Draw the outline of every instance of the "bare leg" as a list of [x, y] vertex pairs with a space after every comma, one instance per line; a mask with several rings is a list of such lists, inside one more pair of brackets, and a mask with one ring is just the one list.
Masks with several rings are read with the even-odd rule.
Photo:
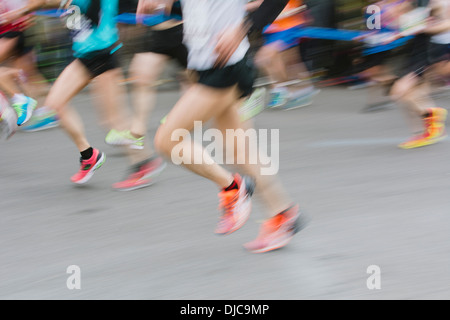
[[282, 59], [276, 46], [268, 45], [261, 48], [258, 52], [255, 58], [256, 65], [264, 70], [266, 74], [270, 77], [272, 81], [279, 82], [285, 82], [289, 80], [288, 74], [287, 74], [284, 62]]
[[[155, 146], [161, 153], [167, 157], [171, 157], [173, 161], [179, 162], [185, 167], [193, 172], [214, 182], [221, 188], [227, 188], [234, 180], [232, 174], [216, 163], [207, 155], [205, 155], [203, 146], [185, 138], [181, 142], [173, 141], [172, 134], [180, 129], [189, 132], [194, 128], [194, 121], [201, 121], [205, 123], [212, 118], [221, 114], [238, 100], [238, 91], [235, 87], [219, 90], [196, 84], [191, 87], [181, 98], [169, 114], [166, 123], [160, 126], [155, 138]], [[172, 150], [177, 145], [183, 147], [183, 150], [191, 150], [191, 152], [181, 152], [177, 154], [172, 154]], [[204, 156], [202, 164], [194, 164], [194, 154], [199, 154]]]
[[12, 97], [17, 94], [21, 94], [22, 93], [21, 89], [18, 85], [18, 81], [20, 72], [20, 70], [16, 69], [1, 67], [0, 68], [0, 86], [6, 94], [10, 97]]
[[136, 81], [133, 87], [133, 103], [134, 111], [131, 129], [131, 133], [137, 137], [145, 136], [147, 132], [147, 123], [156, 103], [156, 91], [153, 85], [157, 81], [166, 65], [168, 58], [164, 55], [149, 53], [145, 53], [141, 54], [136, 54], [133, 59], [130, 66], [131, 72], [131, 77]]
[[[405, 90], [402, 96], [397, 99], [409, 105], [411, 110], [420, 116], [424, 115], [427, 111], [428, 108], [436, 107], [433, 101], [429, 96], [430, 91], [429, 84], [426, 82], [421, 83], [410, 81], [412, 79], [406, 79], [404, 84], [400, 81], [399, 85], [406, 85]], [[399, 88], [395, 88], [395, 90]]]
[[10, 39], [6, 38], [2, 38], [1, 40], [0, 38], [0, 63], [2, 63], [9, 58], [14, 54], [14, 49], [16, 46], [18, 39], [19, 38], [14, 38]]
[[422, 111], [423, 113], [422, 107], [414, 102], [412, 104], [408, 97], [417, 85], [418, 85], [419, 81], [418, 77], [414, 74], [409, 74], [404, 77], [398, 80], [393, 86], [391, 91], [391, 95], [392, 99], [398, 102], [402, 106], [404, 111], [406, 115], [407, 121], [411, 128], [414, 134], [423, 131], [423, 125], [421, 121]]
[[[292, 48], [282, 51], [281, 52], [275, 43], [270, 45], [267, 45], [261, 48], [255, 59], [257, 65], [264, 70], [271, 80], [277, 83], [283, 83], [292, 80], [296, 80], [305, 79], [309, 76], [309, 72], [304, 64], [303, 64], [297, 47]], [[294, 84], [289, 86], [290, 90], [295, 90], [306, 85], [311, 85], [310, 80], [304, 80], [303, 83]]]
[[[249, 158], [249, 149], [244, 145], [240, 145], [234, 144], [236, 150], [228, 150], [227, 153], [231, 151], [235, 156], [235, 163], [237, 163], [237, 158], [243, 151], [247, 158], [244, 164], [239, 166], [245, 173], [253, 177], [256, 181], [257, 192], [259, 193], [269, 216], [270, 217], [274, 216], [289, 207], [292, 203], [281, 183], [276, 175], [270, 176], [261, 174], [261, 164], [252, 164]], [[225, 110], [222, 114], [215, 119], [215, 127], [222, 131], [224, 138], [226, 135], [226, 129], [232, 129], [236, 130], [241, 129], [246, 130], [253, 129], [251, 122], [242, 123], [238, 111], [243, 102], [244, 101], [240, 101], [229, 108]], [[229, 147], [231, 146], [224, 141], [224, 145]]]
[[46, 100], [45, 105], [55, 110], [59, 118], [61, 125], [76, 145], [80, 152], [89, 148], [90, 146], [85, 136], [84, 127], [82, 122], [78, 114], [75, 110], [68, 106], [69, 101], [81, 91], [84, 87], [88, 85], [91, 80], [91, 76], [84, 66], [77, 60], [75, 60], [62, 72], [51, 89], [49, 94]]
[[428, 82], [411, 73], [396, 82], [393, 87], [391, 92], [392, 98], [396, 100], [406, 107], [406, 111], [409, 116], [409, 122], [414, 133], [423, 132], [424, 127], [422, 121], [423, 116], [427, 114], [429, 108], [435, 108], [436, 106], [430, 95], [430, 88]]
[[279, 53], [281, 61], [283, 61], [285, 70], [289, 80], [296, 80], [300, 79], [303, 80], [302, 83], [294, 84], [290, 87], [291, 91], [303, 87], [313, 85], [308, 78], [309, 76], [309, 72], [305, 65], [302, 61], [298, 47], [294, 47], [286, 50]]
[[121, 131], [125, 130], [129, 128], [129, 123], [127, 114], [124, 110], [125, 103], [124, 99], [125, 91], [119, 84], [123, 77], [121, 69], [110, 70], [97, 77], [93, 83], [93, 88], [95, 95], [98, 99], [98, 105], [101, 112], [101, 117], [105, 122], [101, 124], [109, 130], [114, 129]]
[[25, 74], [27, 79], [24, 85], [25, 92], [30, 96], [38, 100], [41, 104], [45, 98], [48, 93], [49, 89], [45, 78], [41, 75], [36, 66], [34, 53], [31, 52], [16, 58], [14, 62], [14, 66], [18, 69], [22, 70]]

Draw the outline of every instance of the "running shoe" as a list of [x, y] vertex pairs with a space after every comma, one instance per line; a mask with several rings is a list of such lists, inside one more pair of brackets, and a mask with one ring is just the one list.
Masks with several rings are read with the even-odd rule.
[[299, 208], [298, 205], [294, 205], [281, 213], [273, 217], [262, 224], [258, 237], [254, 240], [244, 245], [246, 249], [253, 253], [262, 253], [274, 250], [279, 249], [285, 246], [291, 241], [295, 234], [305, 228], [308, 222], [305, 216], [299, 212]]
[[424, 118], [424, 123], [425, 129], [423, 134], [413, 137], [407, 141], [399, 145], [400, 148], [405, 149], [409, 149], [421, 147], [431, 145], [443, 140], [447, 137], [445, 127], [445, 123], [447, 116], [447, 110], [442, 108], [430, 108], [428, 117]]
[[248, 219], [251, 212], [252, 203], [251, 200], [255, 187], [255, 183], [253, 179], [247, 176], [241, 177], [238, 173], [234, 177], [239, 187], [237, 190], [223, 191], [219, 193], [220, 202], [219, 209], [222, 213], [222, 215], [215, 231], [216, 234], [227, 235], [236, 231], [242, 227]]
[[107, 134], [107, 135], [105, 139], [106, 144], [113, 146], [128, 146], [132, 149], [140, 150], [144, 149], [144, 143], [145, 137], [137, 138], [132, 135], [130, 131], [120, 131], [113, 129]]
[[314, 89], [309, 89], [305, 91], [302, 90], [302, 93], [294, 97], [289, 99], [282, 107], [283, 110], [291, 110], [303, 107], [310, 106], [313, 102], [313, 97], [321, 91], [317, 89], [312, 88]]
[[8, 139], [16, 132], [17, 128], [17, 115], [15, 111], [10, 107], [8, 101], [0, 93], [0, 139], [4, 140]]
[[239, 111], [241, 119], [244, 122], [254, 117], [263, 111], [265, 107], [266, 97], [266, 88], [257, 88], [253, 93], [245, 102]]
[[87, 183], [92, 177], [97, 169], [99, 169], [104, 163], [106, 159], [105, 154], [96, 149], [94, 149], [92, 157], [88, 160], [80, 159], [81, 166], [79, 172], [73, 176], [72, 175], [71, 181], [76, 184], [81, 185]]
[[31, 116], [37, 105], [37, 101], [29, 97], [23, 96], [20, 100], [14, 101], [12, 106], [13, 108], [16, 112], [18, 117], [17, 123], [18, 127], [24, 124], [30, 120]]
[[446, 109], [442, 108], [430, 108], [429, 110], [430, 116], [424, 119], [426, 129], [428, 136], [432, 139], [441, 139], [446, 137], [445, 123], [447, 118], [448, 113]]
[[59, 126], [59, 121], [55, 112], [48, 109], [44, 107], [37, 109], [26, 125], [21, 127], [21, 130], [25, 132], [33, 132], [42, 131], [48, 129], [54, 128]]
[[283, 88], [278, 88], [280, 89], [275, 89], [271, 91], [270, 96], [270, 100], [267, 106], [269, 108], [278, 108], [283, 106], [288, 102], [289, 94], [287, 89]]
[[124, 180], [113, 185], [113, 188], [118, 191], [130, 191], [150, 186], [154, 183], [153, 179], [163, 171], [166, 166], [165, 161], [160, 157], [153, 157], [153, 158], [140, 163], [132, 167], [130, 175]]

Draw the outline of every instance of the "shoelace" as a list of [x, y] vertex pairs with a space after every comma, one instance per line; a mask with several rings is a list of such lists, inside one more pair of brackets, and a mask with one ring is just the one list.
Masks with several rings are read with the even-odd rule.
[[80, 162], [81, 170], [86, 170], [90, 169], [88, 167], [92, 165], [86, 162], [90, 161], [88, 160], [84, 160], [81, 156], [80, 158]]

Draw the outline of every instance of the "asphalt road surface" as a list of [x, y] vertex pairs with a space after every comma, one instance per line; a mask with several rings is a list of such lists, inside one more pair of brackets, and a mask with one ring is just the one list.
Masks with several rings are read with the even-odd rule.
[[[366, 90], [352, 91], [342, 88], [333, 88], [321, 91], [312, 106], [290, 111], [267, 111], [256, 118], [257, 128], [280, 129], [280, 176], [292, 196], [312, 218], [310, 226], [295, 237], [289, 246], [279, 251], [257, 255], [246, 252], [241, 245], [256, 237], [264, 208], [256, 202], [250, 220], [241, 230], [227, 237], [216, 236], [213, 232], [217, 221], [217, 189], [213, 184], [179, 167], [169, 165], [152, 187], [127, 193], [113, 191], [111, 185], [124, 177], [128, 164], [121, 150], [104, 144], [105, 131], [99, 126], [92, 100], [85, 92], [72, 103], [81, 111], [90, 141], [108, 155], [107, 161], [86, 187], [74, 187], [69, 178], [78, 168], [78, 152], [60, 129], [34, 133], [18, 133], [9, 141], [1, 144], [0, 175], [0, 299], [11, 299], [300, 299], [450, 299], [450, 144], [447, 140], [433, 146], [406, 151], [395, 146], [410, 134], [399, 110], [395, 108], [375, 113], [361, 113], [367, 98]], [[151, 135], [155, 132], [158, 123], [179, 97], [177, 92], [164, 92], [159, 95], [158, 107], [149, 123]], [[67, 268], [73, 265], [80, 267], [81, 290], [69, 290]], [[368, 266], [379, 266], [381, 289], [368, 290]], [[450, 108], [448, 96], [442, 96], [437, 101], [440, 106]]]

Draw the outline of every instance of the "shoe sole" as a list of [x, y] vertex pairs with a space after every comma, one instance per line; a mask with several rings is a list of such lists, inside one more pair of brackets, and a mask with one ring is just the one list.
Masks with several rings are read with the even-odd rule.
[[134, 142], [130, 141], [132, 140], [123, 143], [119, 143], [109, 142], [105, 140], [105, 143], [110, 146], [115, 147], [129, 147], [130, 149], [137, 150], [143, 150], [144, 148], [144, 146], [138, 146], [134, 145]]
[[154, 183], [155, 185], [155, 181], [148, 181], [150, 182], [141, 185], [127, 188], [112, 188], [115, 190], [121, 192], [125, 192], [134, 191], [140, 189], [141, 189], [152, 186]]
[[143, 150], [144, 148], [144, 146], [137, 146], [132, 144], [128, 146], [130, 147], [129, 148], [133, 150]]
[[21, 128], [21, 131], [24, 132], [29, 133], [42, 131], [47, 130], [54, 128], [59, 127], [59, 123], [53, 123], [55, 124], [51, 124], [45, 125], [41, 127], [34, 129]]
[[119, 143], [121, 142], [109, 142], [105, 140], [105, 143], [110, 146], [117, 147], [130, 146], [135, 142], [133, 142], [130, 140], [129, 140], [125, 142]]
[[258, 254], [259, 253], [265, 253], [283, 248], [284, 247], [288, 244], [289, 244], [293, 237], [294, 237], [295, 233], [293, 234], [292, 234], [285, 239], [278, 243], [274, 245], [257, 250], [248, 250], [252, 253]]
[[106, 157], [104, 153], [102, 153], [102, 155], [100, 159], [96, 164], [87, 174], [84, 178], [79, 181], [75, 182], [71, 181], [75, 184], [78, 185], [82, 185], [88, 182], [93, 176], [95, 172], [96, 171], [103, 165], [106, 160]]
[[435, 144], [444, 140], [449, 136], [445, 134], [445, 135], [442, 136], [420, 144], [419, 145], [409, 146], [405, 146], [399, 145], [398, 147], [401, 149], [407, 150], [412, 149], [423, 147]]
[[307, 107], [312, 105], [313, 104], [312, 100], [311, 102], [302, 103], [298, 105], [289, 106], [285, 106], [283, 107], [283, 111], [288, 111], [297, 109]]
[[[322, 91], [318, 89], [315, 89], [314, 91], [310, 93], [306, 96], [298, 99], [299, 100], [293, 100], [288, 102], [284, 105], [282, 109], [285, 111], [294, 110], [300, 108], [311, 106], [313, 104], [313, 100], [312, 99]], [[306, 102], [302, 102], [306, 100], [308, 100]]]

